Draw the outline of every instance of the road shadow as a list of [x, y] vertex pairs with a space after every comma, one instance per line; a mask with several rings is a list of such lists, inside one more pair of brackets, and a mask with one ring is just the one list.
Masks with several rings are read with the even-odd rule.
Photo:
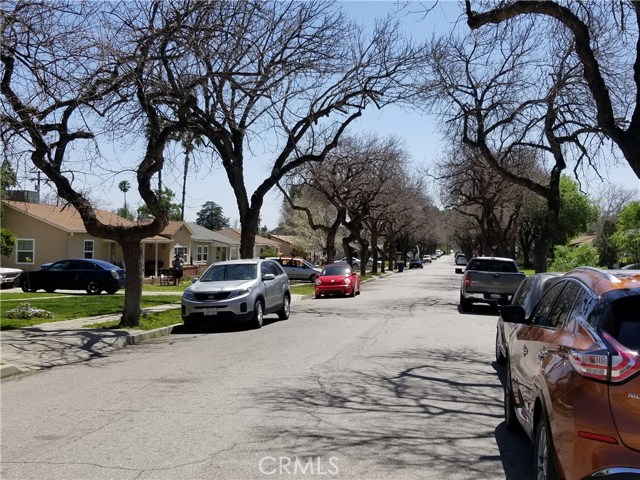
[[[175, 335], [200, 333], [213, 334], [219, 334], [241, 332], [260, 329], [254, 329], [249, 322], [240, 322], [236, 320], [229, 318], [227, 319], [222, 319], [210, 322], [205, 324], [189, 326], [181, 325], [176, 326], [172, 329], [171, 334]], [[262, 328], [267, 328], [271, 325], [280, 321], [275, 315], [274, 317], [264, 318]]]
[[49, 329], [45, 330], [37, 327], [28, 327], [2, 332], [2, 360], [7, 363], [14, 364], [24, 369], [48, 369], [56, 366], [74, 364], [105, 357], [111, 352], [126, 345], [128, 332], [124, 330], [104, 329]]
[[[419, 468], [431, 472], [443, 472], [440, 477], [474, 480], [481, 478], [505, 478], [512, 480], [531, 478], [531, 469], [525, 458], [530, 457], [531, 447], [506, 430], [503, 423], [503, 389], [496, 369], [482, 352], [442, 349], [429, 351], [417, 350], [402, 351], [366, 358], [371, 367], [365, 371], [341, 368], [333, 369], [327, 364], [317, 374], [291, 380], [297, 386], [288, 388], [266, 386], [253, 392], [256, 402], [267, 416], [285, 416], [314, 419], [313, 428], [305, 427], [280, 429], [266, 425], [256, 434], [266, 440], [277, 437], [285, 452], [302, 448], [309, 452], [323, 452], [324, 456], [362, 456], [364, 451], [373, 471], [377, 468], [393, 468], [400, 479], [404, 468]], [[497, 447], [491, 448], [487, 440], [495, 440]]]

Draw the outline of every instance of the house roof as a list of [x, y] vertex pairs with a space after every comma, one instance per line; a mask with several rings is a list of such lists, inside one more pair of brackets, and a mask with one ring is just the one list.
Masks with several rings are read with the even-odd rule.
[[[3, 201], [2, 203], [6, 206], [14, 209], [28, 216], [36, 219], [69, 233], [87, 233], [82, 218], [76, 209], [71, 205], [57, 205], [39, 204], [15, 201]], [[106, 210], [95, 209], [96, 215], [99, 221], [107, 225], [120, 226], [135, 226], [137, 223], [124, 218]], [[143, 244], [148, 241], [157, 242], [162, 242], [167, 241], [166, 238], [157, 235], [143, 240]]]
[[[80, 215], [76, 209], [71, 205], [61, 206], [13, 201], [3, 201], [3, 204], [18, 211], [70, 233], [86, 233], [86, 229]], [[136, 223], [105, 210], [95, 209], [96, 215], [99, 221], [107, 225], [122, 226], [134, 226]]]
[[293, 245], [294, 241], [295, 241], [296, 237], [291, 235], [276, 235], [270, 234], [266, 237], [270, 239], [276, 239], [274, 240], [280, 241]]
[[[219, 231], [218, 233], [225, 235], [234, 240], [239, 244], [241, 236], [241, 230], [234, 228], [227, 228]], [[265, 237], [256, 234], [255, 241], [255, 245], [265, 245], [270, 246], [277, 247], [280, 245], [275, 241], [271, 240]]]
[[224, 244], [229, 245], [240, 245], [239, 239], [237, 242], [230, 237], [215, 231], [210, 230], [205, 227], [201, 226], [194, 222], [188, 222], [187, 225], [191, 229], [193, 233], [192, 238], [195, 241], [213, 241]]
[[586, 236], [582, 236], [572, 239], [568, 244], [569, 246], [573, 246], [574, 247], [584, 244], [592, 244], [595, 239], [595, 236], [585, 235]]

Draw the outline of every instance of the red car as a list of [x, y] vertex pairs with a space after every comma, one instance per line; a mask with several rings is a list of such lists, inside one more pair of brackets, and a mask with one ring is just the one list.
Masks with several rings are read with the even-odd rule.
[[359, 274], [352, 269], [347, 263], [334, 263], [325, 266], [320, 275], [315, 282], [315, 297], [320, 298], [322, 294], [328, 295], [337, 294], [348, 295], [352, 297], [360, 293], [360, 279]]

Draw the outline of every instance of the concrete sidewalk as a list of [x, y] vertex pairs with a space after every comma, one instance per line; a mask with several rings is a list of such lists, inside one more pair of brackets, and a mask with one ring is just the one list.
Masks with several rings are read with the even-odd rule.
[[[110, 351], [160, 336], [169, 335], [175, 326], [183, 323], [152, 330], [114, 330], [85, 328], [88, 325], [120, 319], [120, 314], [98, 316], [41, 324], [28, 327], [0, 332], [0, 379], [15, 375], [33, 372], [57, 366], [81, 362], [96, 358], [107, 356]], [[143, 309], [143, 314], [173, 309], [179, 310], [180, 305], [159, 305], [151, 308]]]
[[[98, 329], [85, 328], [88, 325], [120, 319], [120, 314], [111, 314], [35, 325], [28, 327], [0, 332], [0, 379], [20, 374], [25, 374], [62, 365], [77, 363], [107, 356], [111, 351], [162, 336], [170, 335], [174, 328], [183, 325], [181, 321], [173, 325], [152, 330]], [[174, 309], [178, 310], [180, 305], [168, 304], [142, 309], [143, 314]], [[298, 301], [309, 296], [292, 294], [292, 302]]]

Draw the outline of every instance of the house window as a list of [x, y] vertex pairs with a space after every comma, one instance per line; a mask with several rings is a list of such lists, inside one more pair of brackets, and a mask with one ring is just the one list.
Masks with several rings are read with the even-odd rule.
[[94, 258], [94, 241], [92, 240], [85, 240], [84, 243], [84, 258], [90, 259]]
[[205, 265], [208, 261], [208, 246], [202, 245], [198, 245], [197, 248], [197, 260], [196, 258], [197, 263], [205, 263]]
[[174, 247], [174, 257], [176, 254], [180, 255], [185, 262], [186, 264], [188, 261], [188, 247], [182, 246], [178, 246]]
[[16, 263], [35, 264], [35, 240], [31, 239], [17, 239], [16, 246]]

